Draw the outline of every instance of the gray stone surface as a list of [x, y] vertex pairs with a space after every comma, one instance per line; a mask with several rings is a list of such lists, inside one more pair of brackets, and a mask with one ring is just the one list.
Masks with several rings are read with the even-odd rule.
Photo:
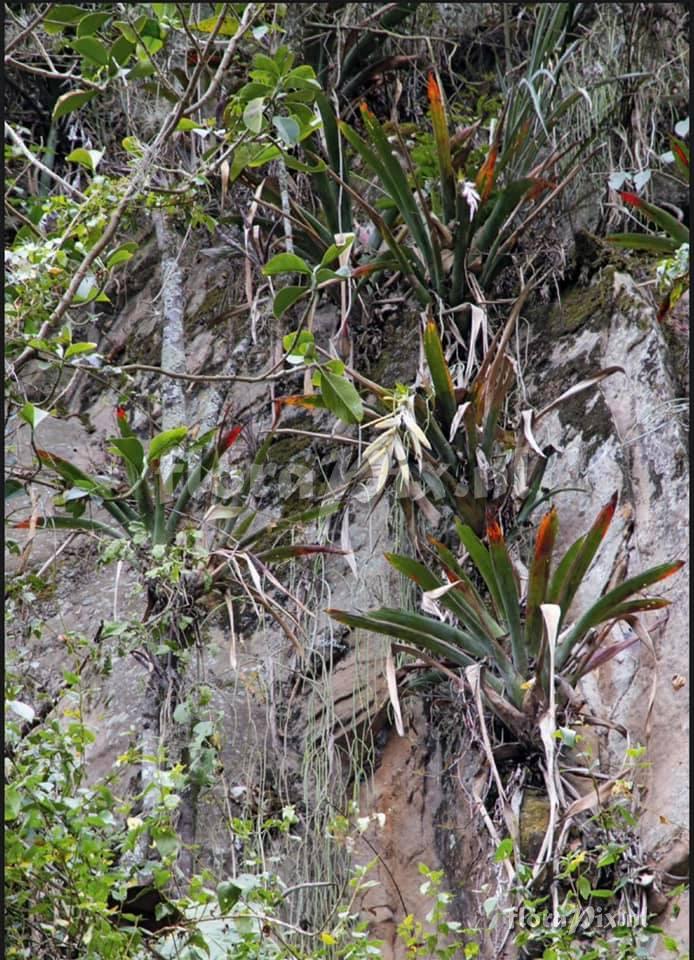
[[[397, 957], [394, 930], [404, 915], [401, 897], [412, 911], [420, 907], [418, 861], [446, 869], [461, 911], [478, 910], [484, 882], [493, 880], [482, 867], [490, 845], [469, 797], [478, 764], [453, 765], [453, 740], [439, 743], [437, 722], [416, 703], [405, 709], [408, 736], [373, 739], [387, 703], [383, 667], [385, 645], [380, 637], [340, 632], [323, 611], [330, 606], [361, 610], [402, 602], [401, 587], [382, 553], [399, 545], [386, 498], [374, 509], [354, 501], [350, 509], [350, 535], [357, 566], [355, 575], [345, 558], [303, 559], [283, 571], [289, 589], [308, 609], [306, 646], [320, 667], [309, 682], [299, 681], [292, 644], [267, 617], [255, 628], [241, 625], [234, 646], [224, 608], [209, 613], [202, 649], [191, 659], [184, 690], [204, 684], [211, 689], [210, 715], [221, 718], [220, 784], [199, 805], [193, 822], [194, 862], [230, 872], [243, 852], [229, 827], [231, 817], [265, 804], [295, 802], [303, 817], [314, 803], [325, 820], [334, 787], [342, 799], [357, 796], [364, 812], [386, 812], [386, 830], [372, 838], [387, 867], [375, 872], [382, 884], [361, 904]], [[553, 459], [545, 480], [548, 486], [581, 488], [558, 496], [561, 548], [584, 532], [615, 489], [620, 505], [606, 540], [575, 603], [577, 610], [596, 598], [615, 571], [627, 575], [686, 555], [688, 471], [677, 383], [652, 303], [627, 275], [614, 271], [599, 278], [600, 295], [584, 295], [589, 307], [575, 323], [550, 322], [530, 339], [526, 390], [535, 409], [598, 368], [620, 363], [625, 369], [551, 414], [538, 429], [538, 440], [561, 445], [564, 454]], [[687, 789], [688, 603], [686, 570], [661, 585], [673, 605], [648, 619], [657, 657], [657, 670], [647, 649], [634, 645], [583, 683], [592, 711], [629, 728], [631, 741], [645, 744], [649, 765], [638, 776], [642, 801], [641, 840], [660, 887], [686, 863], [688, 799]], [[238, 350], [245, 321], [227, 317], [217, 267], [185, 264], [189, 371], [218, 370], [230, 361], [234, 370], [263, 370], [273, 349], [267, 328], [260, 328], [257, 342]], [[71, 630], [90, 636], [100, 619], [113, 619], [115, 568], [95, 570], [95, 557], [83, 555], [81, 565], [56, 564], [56, 604], [46, 610], [44, 633], [32, 652], [38, 671], [44, 674], [68, 664], [59, 635]], [[109, 676], [95, 676], [86, 719], [98, 732], [90, 753], [94, 778], [108, 773], [137, 736], [147, 681], [142, 667], [112, 644], [113, 670]], [[340, 459], [329, 442], [304, 441], [278, 449], [275, 476], [261, 478], [257, 501], [265, 520], [314, 505], [317, 487]], [[90, 433], [76, 419], [44, 422], [37, 435], [42, 445], [90, 469], [108, 465], [104, 439], [113, 433], [114, 395], [92, 396], [87, 406]], [[234, 384], [219, 390], [216, 400], [199, 388], [190, 389], [191, 420], [212, 423], [217, 409], [243, 410], [251, 441], [270, 425], [271, 397], [267, 384]], [[156, 346], [157, 336], [146, 304], [158, 287], [150, 281], [128, 302], [111, 336], [128, 339], [128, 359]], [[294, 859], [284, 859], [282, 869], [301, 877], [313, 868], [344, 877], [345, 861], [305, 841]], [[340, 752], [354, 732], [370, 731], [369, 757], [361, 756], [362, 784], [342, 780]], [[131, 573], [122, 569], [117, 614], [142, 617], [143, 603]], [[627, 743], [614, 731], [601, 741], [601, 768], [612, 771], [620, 766]], [[61, 541], [37, 534], [28, 568], [44, 564]], [[247, 460], [248, 449], [239, 443], [225, 463], [225, 479]], [[282, 423], [329, 431], [330, 419], [304, 422], [287, 415]], [[172, 757], [180, 747], [180, 731], [168, 726]], [[266, 850], [288, 858], [287, 850], [270, 838]], [[301, 538], [317, 540], [320, 530], [308, 525]], [[345, 656], [330, 669], [331, 658], [342, 643]], [[139, 381], [144, 394], [153, 381], [148, 373]], [[321, 903], [295, 905], [320, 913]], [[28, 454], [24, 435], [17, 456]], [[650, 720], [646, 707], [656, 689]], [[337, 526], [331, 543], [341, 545]], [[328, 331], [331, 317], [320, 314]], [[142, 414], [136, 428], [147, 428]]]
[[[622, 577], [632, 576], [652, 566], [688, 557], [688, 507], [689, 475], [683, 409], [666, 340], [656, 320], [656, 306], [626, 273], [610, 272], [611, 294], [580, 330], [552, 339], [546, 372], [529, 380], [529, 389], [558, 394], [567, 383], [567, 371], [621, 365], [625, 372], [603, 380], [597, 390], [578, 395], [575, 404], [551, 414], [539, 432], [542, 438], [558, 442], [564, 451], [547, 472], [548, 486], [580, 486], [589, 493], [565, 493], [558, 497], [561, 545], [566, 546], [587, 529], [598, 510], [615, 489], [619, 492], [619, 508], [607, 537], [577, 597], [575, 607], [582, 608], [598, 596], [618, 567]], [[652, 637], [657, 662], [642, 644], [634, 645], [589, 675], [582, 684], [592, 711], [628, 728], [631, 744], [645, 745], [647, 764], [636, 779], [641, 785], [642, 814], [639, 823], [643, 847], [656, 872], [656, 884], [667, 884], [666, 872], [680, 876], [687, 861], [689, 808], [688, 769], [689, 717], [689, 578], [686, 566], [679, 574], [647, 591], [670, 599], [672, 606], [641, 617]], [[627, 742], [613, 730], [605, 745], [604, 767], [614, 771], [621, 765]]]

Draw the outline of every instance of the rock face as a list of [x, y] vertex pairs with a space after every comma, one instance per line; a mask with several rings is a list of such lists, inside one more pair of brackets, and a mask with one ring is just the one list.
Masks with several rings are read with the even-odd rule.
[[[573, 331], [551, 338], [549, 349], [544, 348], [541, 369], [529, 380], [528, 391], [538, 404], [598, 367], [621, 365], [625, 372], [605, 379], [596, 393], [588, 391], [575, 397], [575, 405], [559, 408], [544, 427], [547, 437], [557, 438], [564, 451], [547, 476], [548, 486], [582, 487], [588, 494], [569, 492], [558, 497], [562, 540], [566, 544], [578, 536], [615, 489], [619, 492], [619, 510], [613, 526], [575, 603], [579, 606], [598, 594], [613, 575], [629, 576], [654, 565], [688, 557], [688, 456], [683, 402], [679, 393], [673, 359], [653, 304], [629, 275], [609, 267], [595, 283], [604, 289], [597, 306]], [[643, 618], [652, 639], [652, 650], [636, 644], [585, 678], [584, 687], [592, 711], [626, 727], [632, 740], [645, 746], [648, 763], [639, 779], [642, 790], [641, 841], [656, 874], [656, 886], [678, 883], [687, 871], [689, 814], [687, 748], [689, 740], [688, 673], [689, 595], [686, 569], [658, 590], [672, 602], [671, 607]], [[613, 730], [605, 742], [603, 762], [613, 769], [620, 766], [627, 743]], [[662, 908], [665, 901], [654, 892], [652, 909]]]
[[[599, 596], [611, 579], [621, 579], [658, 564], [684, 558], [688, 555], [688, 477], [685, 423], [672, 356], [656, 317], [656, 309], [629, 275], [607, 267], [590, 290], [569, 291], [566, 307], [556, 305], [546, 327], [535, 332], [526, 382], [527, 397], [537, 410], [572, 385], [605, 367], [619, 365], [624, 369], [555, 410], [543, 424], [537, 440], [559, 446], [563, 452], [552, 461], [543, 481], [549, 489], [572, 488], [556, 496], [560, 520], [559, 548], [565, 548], [586, 530], [615, 489], [619, 494], [619, 507], [611, 528], [574, 603], [577, 611]], [[685, 571], [656, 590], [673, 602], [665, 611], [642, 618], [652, 639], [652, 648], [636, 644], [586, 677], [582, 686], [591, 713], [629, 731], [628, 743], [615, 729], [597, 737], [600, 769], [615, 776], [623, 766], [626, 748], [644, 744], [647, 761], [636, 780], [641, 804], [640, 841], [655, 878], [648, 908], [659, 913], [669, 904], [663, 893], [683, 879], [688, 869], [688, 585]], [[426, 751], [427, 723], [419, 712], [405, 741], [392, 734], [373, 778], [368, 809], [381, 810], [389, 817], [381, 847], [391, 854], [376, 874], [383, 885], [368, 895], [364, 908], [375, 916], [393, 957], [406, 956], [395, 940], [399, 899], [417, 904], [419, 880], [417, 865], [425, 851], [430, 866], [443, 865], [456, 895], [468, 887], [480, 892], [485, 878], [479, 866], [489, 854], [480, 819], [469, 799], [476, 764], [447, 791], [441, 779], [448, 763], [460, 763], [448, 753]], [[471, 829], [477, 832], [477, 850], [468, 848], [454, 863], [434, 837], [443, 829], [453, 849]], [[471, 926], [479, 916], [479, 895], [456, 901], [459, 918]], [[659, 918], [674, 935], [685, 939], [686, 897], [679, 916]], [[383, 891], [390, 889], [400, 893], [383, 904]], [[667, 956], [654, 945], [653, 956]]]
[[[220, 786], [195, 808], [187, 835], [198, 851], [186, 869], [208, 864], [223, 872], [234, 870], [244, 846], [228, 824], [245, 809], [266, 812], [291, 802], [313, 829], [321, 828], [353, 797], [363, 814], [385, 813], [385, 827], [367, 831], [356, 852], [363, 862], [378, 855], [372, 877], [380, 882], [361, 899], [361, 911], [385, 942], [383, 957], [406, 957], [395, 930], [407, 913], [424, 914], [419, 863], [444, 870], [458, 918], [468, 927], [485, 923], [482, 907], [499, 868], [489, 863], [491, 845], [474, 798], [482, 760], [465, 735], [467, 706], [460, 700], [441, 705], [426, 698], [405, 703], [405, 737], [389, 728], [384, 667], [386, 644], [380, 637], [341, 634], [322, 610], [329, 606], [366, 610], [382, 604], [399, 605], [407, 598], [382, 552], [398, 546], [386, 499], [376, 506], [352, 503], [348, 529], [357, 569], [340, 556], [297, 566], [290, 575], [290, 590], [310, 610], [312, 673], [300, 679], [287, 639], [269, 621], [233, 639], [224, 616], [211, 617], [206, 645], [187, 679], [211, 689], [210, 711], [221, 721]], [[608, 268], [589, 291], [571, 291], [544, 325], [538, 323], [528, 346], [531, 362], [525, 378], [528, 401], [536, 410], [597, 369], [617, 364], [625, 369], [556, 410], [543, 424], [537, 439], [563, 448], [544, 476], [547, 487], [568, 490], [557, 495], [562, 547], [583, 533], [615, 489], [619, 494], [618, 513], [576, 602], [577, 609], [599, 595], [611, 577], [630, 575], [655, 564], [686, 557], [688, 473], [682, 407], [668, 347], [652, 305], [629, 275]], [[589, 676], [583, 686], [592, 713], [628, 728], [629, 744], [614, 730], [599, 739], [601, 771], [619, 772], [627, 745], [644, 744], [649, 764], [639, 774], [641, 844], [654, 870], [652, 909], [663, 909], [668, 884], [680, 880], [687, 867], [688, 593], [683, 572], [662, 586], [672, 606], [646, 620], [653, 647], [633, 646]], [[188, 371], [258, 372], [272, 355], [269, 331], [261, 326], [252, 342], [219, 299], [219, 268], [186, 265]], [[130, 658], [100, 684], [92, 715], [103, 728], [92, 752], [98, 774], [110, 769], [136, 727], [146, 684]], [[288, 508], [282, 499], [312, 507], [318, 486], [341, 458], [330, 441], [301, 440], [260, 484], [258, 504], [270, 520]], [[244, 413], [250, 435], [270, 425], [272, 395], [264, 383], [232, 385], [210, 401], [211, 390], [189, 399], [193, 417], [212, 423], [222, 403]], [[346, 861], [308, 842], [308, 831], [296, 857], [270, 837], [263, 842], [286, 858], [280, 869], [300, 879], [345, 879]], [[132, 356], [138, 353], [136, 317], [146, 315], [146, 303], [129, 301], [111, 337], [132, 338]], [[93, 428], [108, 435], [115, 396], [85, 398]], [[296, 914], [319, 919], [327, 904], [317, 895], [294, 905]], [[84, 629], [84, 609], [65, 610], [60, 629]], [[104, 596], [91, 615], [106, 618], [113, 603], [104, 577]], [[504, 936], [495, 934], [485, 951], [496, 956]], [[687, 912], [667, 927], [680, 934]], [[331, 527], [333, 544], [341, 543], [340, 527]], [[195, 301], [206, 322], [190, 309]], [[127, 665], [127, 696], [121, 682]], [[569, 313], [576, 301], [585, 309]]]

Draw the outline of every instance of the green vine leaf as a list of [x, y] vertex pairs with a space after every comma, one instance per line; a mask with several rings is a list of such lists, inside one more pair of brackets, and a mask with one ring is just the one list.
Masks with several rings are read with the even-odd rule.
[[52, 119], [56, 120], [78, 109], [96, 96], [98, 91], [94, 90], [81, 90], [77, 89], [69, 92], [58, 97], [53, 110]]
[[188, 427], [180, 427], [165, 431], [157, 435], [151, 440], [149, 450], [147, 457], [147, 462], [151, 463], [180, 444], [181, 440], [188, 434]]
[[246, 127], [253, 133], [260, 133], [263, 123], [263, 113], [266, 100], [262, 97], [257, 97], [248, 102], [243, 114], [243, 121]]
[[342, 377], [330, 373], [323, 368], [320, 373], [320, 384], [321, 394], [329, 410], [345, 423], [352, 424], [360, 423], [363, 418], [363, 406], [358, 393], [352, 383]]

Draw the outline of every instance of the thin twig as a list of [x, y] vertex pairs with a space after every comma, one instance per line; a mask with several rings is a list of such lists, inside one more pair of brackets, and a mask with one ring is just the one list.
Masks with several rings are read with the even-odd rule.
[[[6, 59], [6, 64], [22, 71], [49, 79], [63, 82], [75, 79], [74, 66], [66, 73], [62, 73], [58, 71], [45, 69], [17, 61], [10, 57]], [[94, 91], [103, 92], [105, 87], [80, 76], [79, 80], [82, 86]]]
[[[181, 118], [193, 110], [186, 105], [203, 66], [201, 61], [193, 75], [183, 96], [170, 112], [153, 142], [145, 151], [134, 171], [129, 185], [113, 212], [108, 224], [100, 238], [89, 251], [76, 271], [70, 284], [52, 314], [42, 325], [36, 339], [44, 339], [56, 328], [71, 305], [78, 289], [93, 263], [107, 247], [115, 235], [128, 206], [134, 200], [144, 187], [160, 150], [175, 131]], [[238, 43], [252, 21], [250, 4], [244, 13], [235, 36], [230, 39], [223, 62], [227, 61], [227, 52], [230, 58]], [[14, 362], [15, 373], [37, 354], [34, 348], [27, 347]], [[213, 30], [205, 49], [205, 54], [215, 34]], [[216, 26], [216, 32], [221, 26], [221, 16]]]
[[351, 438], [338, 434], [328, 434], [291, 428], [275, 428], [275, 433], [280, 433], [294, 435], [298, 435], [333, 441], [335, 440], [352, 445], [361, 446], [366, 444], [366, 441]]
[[11, 40], [8, 43], [5, 50], [4, 58], [5, 64], [9, 59], [9, 55], [34, 29], [47, 15], [55, 4], [49, 3], [45, 9], [36, 14], [26, 27]]
[[78, 531], [74, 531], [68, 535], [68, 536], [45, 563], [40, 567], [35, 576], [40, 579], [51, 564], [55, 562], [61, 553], [65, 550], [78, 534]]
[[[10, 216], [16, 216], [21, 222], [27, 228], [38, 237], [42, 240], [46, 239], [45, 235], [38, 226], [34, 224], [20, 211], [9, 203], [8, 198], [5, 196], [4, 201], [5, 208]], [[25, 172], [28, 168], [26, 166], [24, 170]]]
[[134, 22], [130, 22], [129, 25], [143, 49], [150, 64], [156, 73], [162, 89], [166, 91], [172, 99], [177, 99], [180, 95], [180, 91], [175, 90], [170, 84], [167, 79], [158, 63], [150, 52]]
[[126, 372], [136, 371], [153, 372], [171, 378], [200, 383], [222, 383], [245, 382], [249, 383], [260, 382], [270, 379], [276, 380], [281, 379], [297, 371], [294, 370], [286, 370], [276, 374], [272, 373], [284, 363], [284, 357], [282, 360], [276, 363], [266, 372], [254, 376], [238, 375], [197, 375], [181, 373], [164, 369], [158, 366], [143, 364], [129, 364], [115, 368], [119, 371]]
[[[248, 4], [245, 8], [235, 35], [228, 42], [224, 54], [212, 79], [204, 94], [183, 112], [185, 116], [189, 116], [200, 108], [215, 94], [228, 70], [232, 58], [239, 42], [257, 17], [263, 12], [265, 4]], [[221, 28], [226, 16], [226, 6], [224, 6], [206, 45], [201, 58], [193, 75], [195, 84], [205, 64], [204, 60], [211, 49], [215, 37]]]
[[24, 156], [36, 167], [63, 187], [63, 188], [83, 202], [86, 202], [88, 198], [82, 193], [57, 174], [36, 157], [26, 146], [21, 138], [6, 121], [3, 126], [6, 133]]
[[[432, 40], [438, 42], [454, 45], [458, 44], [459, 40], [449, 36], [445, 36], [430, 34], [397, 33], [382, 27], [371, 27], [360, 24], [357, 29], [366, 33], [374, 33], [394, 38], [398, 40], [419, 41], [427, 41]], [[326, 29], [326, 33], [335, 29], [335, 24], [324, 23], [319, 21], [306, 21], [307, 26], [317, 27]]]

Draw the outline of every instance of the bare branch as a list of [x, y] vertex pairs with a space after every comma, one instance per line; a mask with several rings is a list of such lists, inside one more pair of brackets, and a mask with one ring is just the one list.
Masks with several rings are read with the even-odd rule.
[[20, 33], [16, 35], [13, 39], [9, 41], [5, 49], [4, 62], [8, 62], [10, 53], [23, 42], [23, 41], [47, 15], [53, 7], [54, 3], [49, 3], [45, 10], [39, 12]]
[[10, 138], [20, 151], [32, 164], [59, 184], [68, 192], [83, 202], [87, 200], [86, 196], [66, 181], [38, 159], [27, 147], [21, 138], [6, 121], [4, 125], [5, 134]]
[[226, 383], [241, 382], [252, 383], [265, 381], [271, 379], [282, 379], [296, 371], [292, 370], [273, 373], [283, 364], [283, 360], [274, 364], [269, 370], [257, 375], [195, 375], [176, 372], [152, 365], [140, 364], [129, 364], [116, 368], [124, 372], [140, 371], [157, 373], [163, 376], [195, 383]]
[[[134, 170], [128, 187], [112, 214], [108, 224], [100, 238], [89, 251], [76, 271], [69, 286], [51, 315], [42, 325], [37, 335], [39, 339], [45, 338], [56, 328], [69, 308], [80, 285], [94, 262], [114, 238], [127, 207], [146, 186], [152, 168], [161, 148], [170, 138], [184, 114], [192, 112], [194, 108], [186, 108], [186, 103], [191, 95], [203, 64], [201, 62], [193, 73], [187, 89], [180, 101], [170, 112], [156, 138], [146, 150]], [[262, 5], [249, 5], [244, 12], [236, 34], [230, 40], [222, 63], [229, 62], [238, 42], [249, 27], [253, 19], [262, 9]], [[25, 365], [37, 352], [28, 346], [13, 363], [15, 372]], [[214, 30], [205, 47], [206, 52], [215, 34]], [[222, 27], [220, 19], [214, 28], [217, 32]]]
[[[185, 110], [185, 115], [189, 116], [201, 107], [216, 93], [233, 57], [238, 43], [254, 21], [263, 11], [265, 4], [248, 4], [245, 8], [235, 35], [231, 37], [227, 45], [223, 56], [209, 86], [202, 97]], [[204, 66], [204, 60], [207, 56], [215, 36], [221, 28], [225, 14], [225, 6], [222, 11], [206, 45], [201, 58], [193, 75], [196, 82], [200, 72]]]
[[[48, 70], [17, 61], [10, 57], [6, 59], [6, 64], [15, 67], [19, 70], [51, 79], [65, 81], [74, 78], [73, 70], [76, 63], [68, 73], [63, 73], [53, 70]], [[96, 91], [103, 91], [106, 87], [80, 76], [80, 82], [83, 86]]]

